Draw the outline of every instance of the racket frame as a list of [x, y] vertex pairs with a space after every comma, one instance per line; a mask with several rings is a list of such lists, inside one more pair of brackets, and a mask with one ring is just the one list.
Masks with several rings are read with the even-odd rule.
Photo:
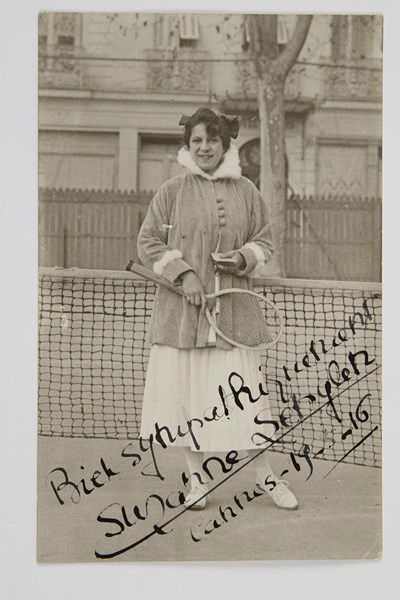
[[[229, 344], [242, 349], [255, 351], [266, 350], [277, 344], [282, 336], [283, 330], [283, 318], [281, 313], [277, 307], [269, 300], [264, 296], [253, 291], [239, 288], [228, 288], [223, 290], [219, 290], [210, 294], [206, 294], [206, 299], [216, 299], [227, 294], [234, 293], [241, 293], [254, 296], [265, 303], [274, 310], [278, 318], [279, 324], [279, 329], [275, 339], [270, 342], [261, 344], [256, 346], [248, 346], [235, 341], [224, 334], [218, 327], [212, 316], [207, 306], [205, 309], [205, 314], [209, 324], [217, 335]], [[126, 271], [132, 272], [167, 288], [186, 299], [186, 297], [181, 286], [172, 284], [164, 278], [154, 273], [145, 267], [134, 262], [130, 261], [126, 267]]]

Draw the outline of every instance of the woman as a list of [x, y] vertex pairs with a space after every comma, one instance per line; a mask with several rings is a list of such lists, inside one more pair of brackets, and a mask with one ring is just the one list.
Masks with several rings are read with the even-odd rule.
[[[186, 299], [162, 286], [157, 289], [148, 338], [151, 345], [142, 412], [141, 436], [145, 439], [154, 431], [154, 424], [167, 425], [173, 432], [190, 417], [202, 419], [217, 403], [219, 385], [226, 392], [229, 373], [238, 372], [256, 397], [260, 380], [259, 357], [255, 352], [233, 347], [213, 333], [205, 316], [206, 294], [214, 292], [216, 287], [252, 289], [250, 279], [273, 255], [269, 217], [265, 203], [251, 181], [241, 175], [237, 147], [230, 141], [238, 135], [238, 117], [218, 116], [210, 109], [200, 108], [190, 117], [183, 116], [179, 124], [185, 126], [183, 147], [178, 154], [178, 162], [185, 167], [185, 173], [169, 180], [162, 185], [152, 201], [138, 237], [138, 255], [145, 265], [174, 284], [181, 285]], [[231, 403], [227, 415], [217, 421], [207, 422], [196, 433], [196, 443], [188, 436], [177, 439], [174, 445], [185, 445], [186, 459], [190, 473], [201, 473], [204, 452], [247, 450], [250, 456], [259, 451], [252, 438], [259, 429], [253, 419], [262, 409], [264, 418], [271, 413], [264, 397], [254, 403], [247, 403], [242, 411]], [[279, 508], [297, 509], [297, 501], [285, 482], [275, 479], [265, 451], [254, 463], [257, 469], [256, 480], [262, 485], [269, 476], [277, 483], [273, 491], [265, 488]], [[206, 487], [194, 482], [185, 503], [193, 508], [204, 508]]]

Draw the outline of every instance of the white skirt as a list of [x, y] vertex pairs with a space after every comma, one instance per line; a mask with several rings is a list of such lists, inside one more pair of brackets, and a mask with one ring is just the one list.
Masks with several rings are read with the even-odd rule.
[[[192, 450], [226, 452], [230, 450], [238, 450], [261, 449], [266, 443], [263, 437], [254, 434], [261, 433], [272, 437], [274, 430], [270, 424], [256, 424], [254, 420], [257, 414], [262, 421], [272, 419], [267, 396], [263, 395], [255, 402], [251, 402], [247, 393], [243, 392], [239, 394], [239, 401], [243, 406], [243, 411], [236, 403], [228, 379], [232, 372], [238, 373], [244, 380], [243, 386], [249, 387], [253, 399], [260, 396], [259, 382], [265, 391], [266, 386], [259, 369], [260, 357], [258, 353], [237, 348], [230, 350], [225, 350], [214, 347], [194, 349], [178, 349], [161, 345], [153, 345], [150, 352], [142, 410], [141, 435], [142, 439], [148, 439], [151, 434], [155, 435], [155, 423], [160, 427], [167, 426], [176, 440], [171, 443], [164, 429], [162, 438], [167, 445], [182, 446], [189, 446]], [[176, 434], [179, 426], [186, 432], [188, 419], [199, 419], [203, 425], [196, 421], [193, 424], [193, 432], [199, 447], [195, 443], [190, 434], [180, 437]], [[231, 379], [235, 389], [239, 390], [241, 386], [240, 379], [235, 376]], [[219, 392], [219, 385], [224, 391], [226, 410]]]

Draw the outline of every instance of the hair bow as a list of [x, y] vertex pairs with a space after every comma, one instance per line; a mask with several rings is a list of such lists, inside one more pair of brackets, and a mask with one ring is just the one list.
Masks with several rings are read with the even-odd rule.
[[180, 121], [179, 120], [179, 125], [184, 126], [188, 123], [192, 116], [182, 115]]
[[[227, 131], [230, 137], [236, 139], [238, 135], [239, 129], [239, 117], [221, 114], [218, 116], [218, 120], [223, 129]], [[179, 122], [179, 125], [184, 126], [188, 125], [191, 120], [196, 116], [200, 109], [190, 116], [186, 115], [182, 115]]]
[[230, 116], [222, 114], [219, 117], [219, 118], [223, 125], [225, 129], [227, 129], [231, 137], [235, 139], [237, 138], [239, 130], [239, 120], [238, 116]]

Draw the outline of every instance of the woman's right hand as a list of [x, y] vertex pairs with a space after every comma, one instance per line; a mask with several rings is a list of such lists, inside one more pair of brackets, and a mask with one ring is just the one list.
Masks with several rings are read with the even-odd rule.
[[187, 301], [192, 304], [196, 306], [200, 306], [203, 313], [207, 304], [207, 300], [205, 294], [203, 286], [200, 280], [197, 276], [193, 271], [188, 271], [182, 274], [182, 285], [183, 291]]

